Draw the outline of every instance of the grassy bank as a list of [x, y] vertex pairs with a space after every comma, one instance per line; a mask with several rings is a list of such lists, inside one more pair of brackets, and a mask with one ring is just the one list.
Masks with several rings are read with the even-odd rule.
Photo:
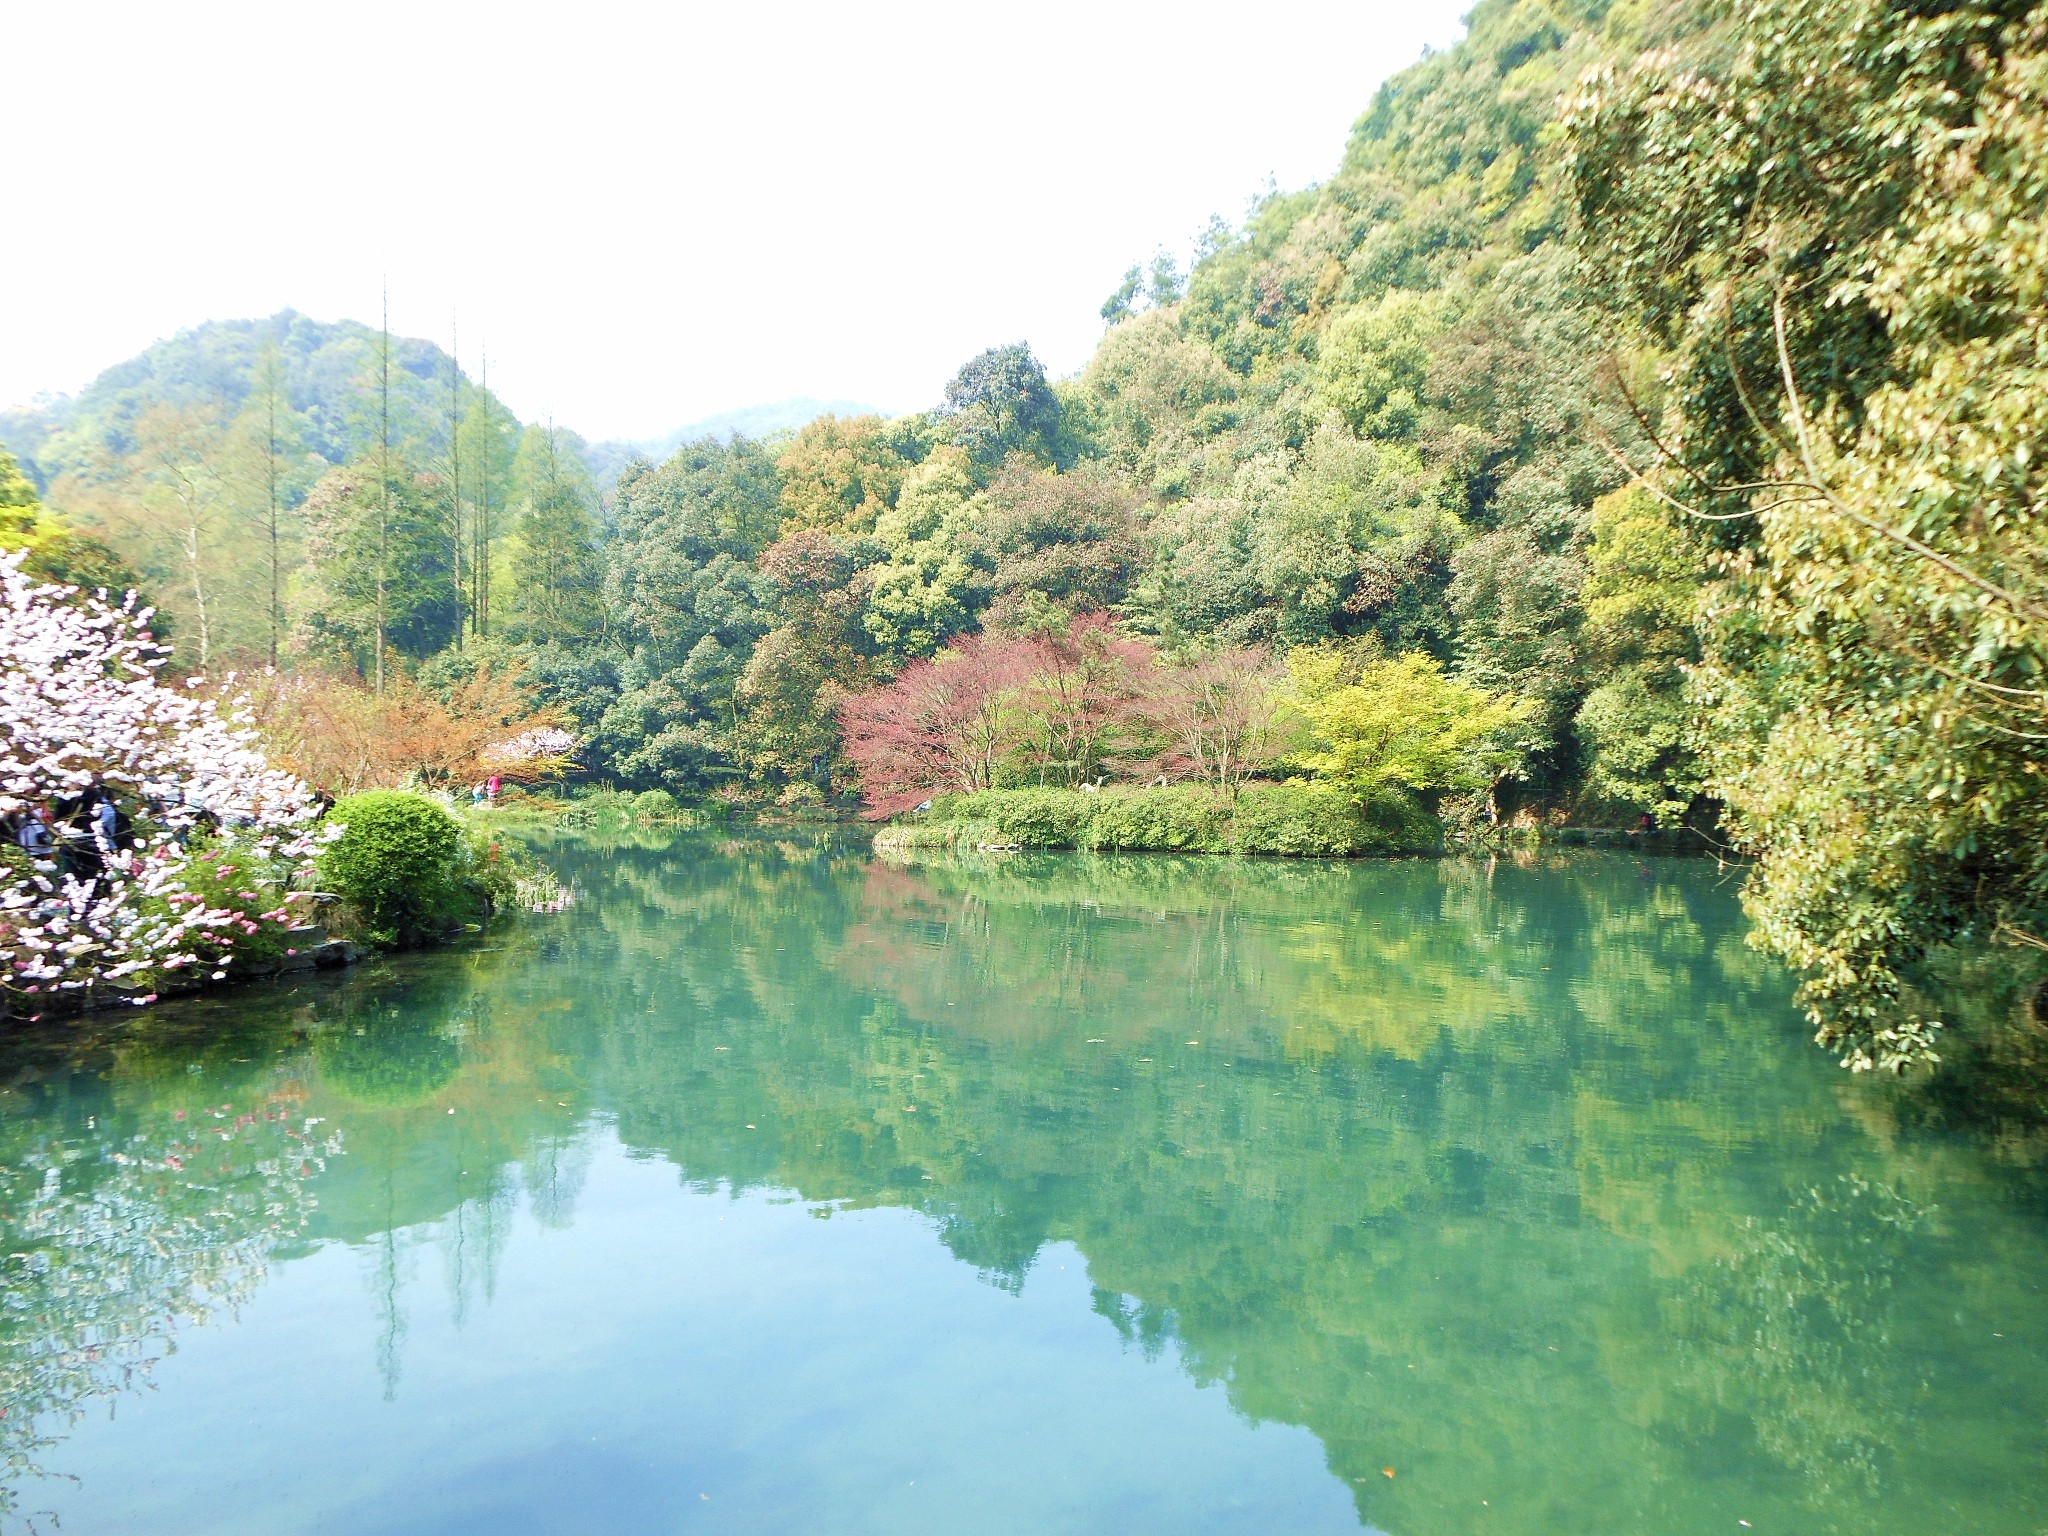
[[555, 792], [508, 789], [500, 799], [472, 809], [487, 824], [596, 829], [630, 827], [700, 827], [725, 818], [725, 810], [681, 803], [670, 791], [656, 789], [637, 792], [600, 785], [580, 785], [566, 792]]
[[1441, 826], [1414, 801], [1392, 799], [1363, 805], [1340, 790], [1318, 785], [1252, 784], [1233, 799], [1214, 789], [1188, 785], [1103, 789], [1099, 794], [1070, 789], [1015, 789], [936, 797], [928, 812], [884, 829], [876, 838], [877, 848], [1008, 848], [1256, 854], [1298, 857], [1341, 857], [1430, 852], [1441, 846]]

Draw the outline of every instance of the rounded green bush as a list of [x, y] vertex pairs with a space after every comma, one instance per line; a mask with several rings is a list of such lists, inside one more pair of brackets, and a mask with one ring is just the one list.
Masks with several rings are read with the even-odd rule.
[[673, 794], [666, 790], [657, 788], [643, 791], [635, 796], [632, 803], [632, 813], [635, 819], [650, 821], [674, 819], [682, 809]]
[[341, 896], [364, 922], [373, 941], [408, 944], [440, 932], [478, 913], [483, 898], [465, 877], [466, 841], [462, 826], [444, 807], [420, 795], [399, 791], [368, 791], [342, 799], [329, 813], [329, 819], [345, 829], [319, 860], [323, 887]]

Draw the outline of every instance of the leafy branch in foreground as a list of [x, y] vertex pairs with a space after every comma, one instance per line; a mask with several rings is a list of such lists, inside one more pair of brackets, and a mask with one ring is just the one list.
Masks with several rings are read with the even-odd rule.
[[1962, 941], [2040, 945], [2048, 904], [2048, 795], [2040, 760], [2048, 732], [2048, 529], [2042, 522], [2048, 442], [2048, 362], [2041, 300], [2048, 273], [2048, 35], [2009, 6], [1965, 3], [1928, 16], [1863, 0], [1768, 0], [1741, 13], [1743, 50], [1732, 67], [1709, 76], [1660, 53], [1592, 78], [1569, 112], [1566, 165], [1586, 267], [1668, 358], [1669, 422], [1649, 484], [1707, 549], [1717, 572], [1702, 609], [1704, 656], [1692, 679], [1713, 789], [1727, 801], [1733, 835], [1761, 861], [1745, 892], [1761, 943], [1797, 965], [1818, 1038], [1858, 1070], [1932, 1060], [1940, 1023], [1908, 1005], [1908, 989], [1937, 950]]

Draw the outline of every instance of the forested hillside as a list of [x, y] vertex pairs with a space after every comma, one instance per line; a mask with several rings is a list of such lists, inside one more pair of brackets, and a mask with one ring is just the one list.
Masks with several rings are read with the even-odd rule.
[[[267, 319], [210, 322], [156, 344], [134, 359], [104, 371], [80, 396], [0, 416], [0, 438], [44, 488], [67, 476], [88, 482], [105, 480], [138, 450], [142, 418], [155, 409], [203, 418], [215, 427], [231, 423], [274, 383], [279, 395], [280, 435], [300, 454], [337, 465], [372, 449], [379, 437], [373, 376], [379, 360], [380, 332], [353, 320], [327, 324], [287, 310]], [[392, 407], [401, 439], [418, 455], [446, 454], [452, 359], [432, 342], [393, 337], [391, 345]]]
[[[264, 320], [208, 322], [103, 373], [78, 397], [0, 416], [0, 437], [61, 521], [112, 546], [142, 572], [189, 665], [208, 667], [337, 652], [334, 635], [352, 633], [347, 600], [317, 581], [320, 555], [337, 530], [317, 517], [320, 477], [342, 466], [388, 461], [399, 487], [389, 601], [405, 644], [421, 655], [453, 636], [456, 489], [469, 507], [461, 542], [482, 552], [494, 542], [529, 489], [518, 474], [522, 428], [507, 409], [432, 342], [393, 337], [354, 321], [326, 324], [288, 310]], [[581, 472], [580, 441], [558, 430], [551, 437]], [[463, 580], [464, 601], [486, 603], [489, 591], [472, 575]]]
[[1604, 344], [1600, 320], [1577, 299], [1557, 203], [1539, 172], [1540, 143], [1572, 81], [1598, 58], [1654, 39], [1635, 15], [1497, 3], [1474, 12], [1469, 40], [1392, 82], [1361, 120], [1330, 183], [1268, 199], [1241, 230], [1214, 229], [1192, 274], [1134, 270], [1104, 306], [1106, 336], [1079, 378], [1049, 382], [1023, 346], [997, 348], [967, 364], [932, 411], [898, 420], [821, 418], [786, 443], [697, 443], [666, 463], [626, 469], [611, 504], [604, 581], [605, 644], [550, 634], [534, 662], [590, 734], [594, 759], [634, 782], [700, 789], [737, 782], [783, 796], [821, 782], [836, 760], [838, 695], [878, 684], [967, 631], [1051, 634], [1078, 615], [1103, 611], [1171, 657], [1199, 650], [1354, 642], [1351, 657], [1420, 651], [1470, 689], [1520, 704], [1493, 783], [1501, 805], [1679, 817], [1693, 804], [1697, 777], [1681, 744], [1678, 692], [1697, 562], [1639, 497], [1610, 498], [1624, 477], [1584, 425]]
[[2036, 762], [2043, 666], [2033, 410], [2042, 204], [2035, 6], [1796, 0], [1731, 5], [1482, 0], [1464, 41], [1397, 76], [1369, 103], [1326, 183], [1267, 196], [1238, 229], [1214, 224], [1191, 271], [1134, 267], [1104, 302], [1101, 345], [1077, 377], [1052, 381], [1020, 341], [970, 359], [923, 413], [825, 416], [766, 438], [711, 436], [623, 464], [602, 496], [571, 433], [519, 424], [435, 346], [296, 318], [205, 327], [104, 378], [54, 421], [8, 420], [59, 518], [141, 567], [195, 665], [266, 659], [441, 702], [493, 678], [578, 733], [580, 772], [618, 785], [746, 802], [914, 804], [932, 792], [1187, 778], [1231, 797], [1247, 777], [1299, 777], [1481, 835], [1498, 820], [1690, 823], [1764, 857], [1754, 896], [1769, 942], [1806, 970], [1822, 1033], [1859, 1066], [1918, 1059], [1934, 1036], [1906, 999], [1918, 965], [1958, 936], [2034, 945], [2048, 883]]

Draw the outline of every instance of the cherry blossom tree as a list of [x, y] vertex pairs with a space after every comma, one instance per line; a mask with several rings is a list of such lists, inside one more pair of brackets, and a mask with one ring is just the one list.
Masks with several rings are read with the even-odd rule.
[[[0, 555], [0, 811], [10, 842], [0, 900], [0, 997], [10, 1009], [31, 999], [109, 984], [145, 1001], [161, 976], [210, 960], [217, 979], [237, 947], [286, 917], [281, 903], [259, 913], [249, 909], [266, 890], [258, 866], [281, 880], [307, 867], [320, 845], [315, 798], [303, 782], [267, 763], [245, 710], [158, 681], [169, 651], [153, 639], [132, 593], [122, 605], [27, 578], [20, 553]], [[49, 857], [15, 838], [24, 821], [94, 792], [132, 808], [132, 835], [118, 848], [101, 832], [75, 844], [83, 857]], [[195, 833], [218, 826], [220, 841]]]
[[501, 777], [523, 782], [535, 782], [560, 776], [573, 767], [578, 741], [572, 733], [560, 727], [545, 726], [526, 729], [504, 740], [491, 743], [479, 750], [478, 761], [482, 768]]

